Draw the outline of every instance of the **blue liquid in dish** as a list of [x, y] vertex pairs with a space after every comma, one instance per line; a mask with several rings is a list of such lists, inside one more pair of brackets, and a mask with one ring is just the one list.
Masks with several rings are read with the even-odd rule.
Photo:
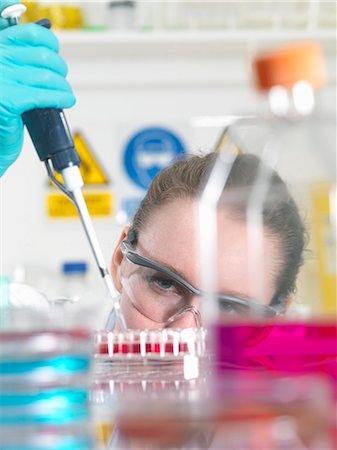
[[88, 356], [76, 355], [63, 355], [52, 358], [33, 360], [18, 360], [16, 359], [4, 361], [0, 361], [0, 381], [1, 379], [1, 375], [17, 375], [35, 371], [42, 369], [48, 368], [52, 369], [56, 372], [67, 372], [65, 373], [74, 372], [84, 372], [89, 370], [90, 364], [90, 360]]
[[2, 425], [19, 424], [49, 424], [58, 425], [87, 420], [89, 417], [89, 410], [88, 391], [84, 389], [83, 390], [70, 388], [45, 389], [41, 392], [34, 393], [26, 392], [12, 392], [0, 393], [0, 433]]

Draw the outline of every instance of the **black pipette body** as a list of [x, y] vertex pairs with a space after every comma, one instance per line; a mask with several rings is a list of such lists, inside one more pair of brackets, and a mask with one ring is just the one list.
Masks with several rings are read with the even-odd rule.
[[[31, 138], [39, 157], [42, 162], [51, 159], [54, 169], [60, 173], [64, 169], [71, 166], [80, 166], [80, 160], [74, 145], [73, 141], [63, 110], [54, 108], [42, 108], [28, 111], [22, 114], [22, 118]], [[49, 19], [42, 19], [36, 23], [46, 28], [52, 27]]]

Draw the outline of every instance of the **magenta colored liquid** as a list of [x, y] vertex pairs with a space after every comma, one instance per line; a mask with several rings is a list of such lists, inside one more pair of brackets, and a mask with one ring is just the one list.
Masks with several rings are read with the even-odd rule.
[[188, 352], [188, 347], [187, 343], [180, 343], [179, 346], [179, 352], [185, 353], [183, 352]]
[[109, 348], [108, 343], [100, 343], [98, 347], [98, 353], [101, 354], [108, 354], [109, 352]]
[[165, 346], [165, 352], [167, 353], [171, 353], [169, 354], [173, 353], [173, 343], [166, 343]]
[[151, 345], [150, 343], [146, 343], [145, 346], [145, 351], [147, 355], [151, 350]]
[[[141, 347], [140, 342], [128, 343], [115, 343], [111, 345], [107, 342], [101, 342], [97, 344], [97, 353], [101, 355], [116, 354], [130, 354], [128, 353], [137, 354], [141, 354]], [[160, 343], [146, 343], [145, 348], [146, 354], [150, 354], [154, 353], [159, 354], [161, 349]], [[165, 354], [170, 354], [174, 353], [174, 348], [173, 343], [169, 342], [164, 344], [164, 350]], [[178, 349], [179, 353], [188, 353], [188, 347], [187, 343], [183, 342], [178, 344]]]
[[128, 344], [122, 343], [120, 346], [120, 353], [125, 354], [127, 354], [131, 352], [130, 345]]
[[218, 324], [214, 327], [216, 366], [220, 372], [232, 370], [241, 370], [285, 375], [319, 373], [324, 374], [332, 381], [337, 393], [337, 329], [335, 321], [325, 323], [317, 322], [284, 322], [254, 323]]
[[141, 347], [140, 343], [134, 343], [133, 346], [132, 353], [136, 354], [140, 354], [141, 352]]

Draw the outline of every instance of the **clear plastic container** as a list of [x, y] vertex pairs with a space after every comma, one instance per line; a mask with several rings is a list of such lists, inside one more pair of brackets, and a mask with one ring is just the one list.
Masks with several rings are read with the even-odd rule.
[[[120, 427], [128, 417], [138, 416], [139, 421], [143, 421], [144, 401], [149, 402], [150, 416], [157, 411], [158, 416], [175, 414], [184, 404], [186, 409], [199, 398], [202, 392], [207, 393], [205, 374], [209, 369], [209, 354], [206, 347], [206, 331], [202, 329], [166, 329], [162, 330], [130, 330], [123, 333], [102, 331], [95, 334], [95, 358], [94, 381], [91, 393], [91, 400], [96, 433], [96, 441], [98, 448], [104, 448], [110, 442], [109, 448], [129, 448], [129, 436], [143, 448], [147, 445], [153, 446], [159, 445], [157, 431], [150, 439], [139, 438], [143, 425], [133, 432]], [[147, 425], [145, 420], [143, 433], [147, 433]]]
[[175, 359], [181, 359], [188, 355], [192, 356], [201, 357], [205, 355], [206, 351], [206, 330], [201, 328], [199, 329], [175, 329], [174, 328], [161, 330], [130, 330], [125, 332], [109, 331], [100, 331], [95, 334], [95, 353], [96, 359], [103, 360], [115, 360], [122, 359], [146, 361], [146, 358], [158, 358], [162, 360]]
[[65, 302], [76, 302], [80, 300], [90, 290], [90, 286], [88, 278], [88, 264], [84, 261], [65, 261], [62, 265], [60, 280], [58, 288], [60, 295], [52, 301], [57, 304], [61, 304]]

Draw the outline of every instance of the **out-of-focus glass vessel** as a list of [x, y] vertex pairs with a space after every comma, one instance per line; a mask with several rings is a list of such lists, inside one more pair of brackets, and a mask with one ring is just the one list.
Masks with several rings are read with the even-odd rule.
[[[246, 222], [249, 229], [248, 243], [249, 247], [248, 258], [249, 270], [256, 299], [263, 296], [263, 267], [262, 226], [267, 219], [262, 217], [263, 210], [268, 208], [267, 202], [274, 202], [282, 214], [282, 200], [278, 195], [277, 189], [271, 185], [272, 169], [276, 170], [286, 184], [297, 205], [309, 238], [304, 254], [304, 262], [297, 285], [296, 296], [290, 307], [297, 314], [315, 317], [319, 315], [335, 316], [336, 310], [336, 106], [334, 101], [323, 104], [316, 100], [321, 98], [319, 91], [326, 81], [325, 63], [320, 48], [316, 43], [306, 42], [259, 54], [254, 60], [253, 71], [257, 88], [263, 93], [260, 110], [252, 112], [233, 120], [226, 133], [227, 139], [201, 198], [201, 206], [210, 212], [221, 208], [225, 195], [233, 203], [245, 202]], [[255, 179], [248, 185], [222, 192], [230, 175], [236, 152], [256, 155], [261, 161]], [[217, 231], [207, 216], [201, 224], [201, 240], [204, 236], [205, 261], [211, 254], [210, 248], [215, 245]], [[213, 235], [208, 237], [203, 232], [207, 227], [213, 229]], [[207, 273], [207, 261], [202, 271]], [[287, 251], [284, 247], [281, 254]]]
[[5, 450], [91, 450], [93, 445], [89, 401], [89, 392], [91, 371], [92, 343], [90, 330], [81, 323], [81, 316], [73, 317], [62, 315], [59, 308], [39, 310], [32, 308], [20, 308], [9, 307], [0, 309], [1, 316], [0, 329], [0, 449]]
[[267, 52], [258, 56], [253, 64], [256, 87], [265, 94], [269, 108], [256, 119], [247, 125], [234, 126], [238, 146], [247, 152], [257, 154], [263, 159], [269, 160], [287, 184], [298, 205], [309, 235], [309, 254], [305, 255], [305, 261], [298, 302], [306, 306], [309, 316], [336, 314], [336, 106], [334, 102], [330, 105], [320, 103], [320, 92], [326, 81], [325, 64], [320, 47], [316, 43], [307, 42], [292, 45], [274, 52]]
[[272, 381], [242, 375], [235, 371], [231, 377], [228, 373], [219, 373], [216, 381], [212, 375], [213, 362], [206, 331], [202, 329], [167, 329], [163, 330], [129, 330], [125, 332], [97, 332], [95, 338], [95, 360], [94, 381], [91, 391], [91, 401], [96, 434], [95, 448], [113, 450], [198, 449], [218, 449], [231, 450], [235, 448], [280, 450], [332, 448], [328, 425], [332, 408], [329, 385], [320, 379], [307, 377], [276, 379]]
[[[317, 43], [304, 42], [262, 53], [255, 58], [253, 65], [256, 86], [264, 95], [260, 110], [235, 119], [228, 128], [225, 142], [207, 180], [200, 199], [200, 231], [201, 281], [205, 291], [205, 313], [212, 329], [217, 375], [213, 381], [216, 391], [221, 385], [233, 382], [238, 390], [255, 382], [264, 383], [272, 392], [277, 383], [291, 376], [292, 383], [300, 382], [298, 376], [306, 376], [305, 380], [316, 379], [329, 386], [331, 405], [336, 397], [336, 340], [337, 336], [336, 319], [336, 119], [335, 106], [316, 104], [316, 92], [324, 85], [326, 76], [323, 56]], [[242, 265], [242, 273], [247, 274], [247, 280], [243, 277], [238, 290], [247, 289], [252, 305], [240, 319], [227, 310], [213, 293], [218, 291], [219, 258], [219, 251], [226, 229], [219, 228], [219, 217], [223, 212], [246, 228], [247, 257]], [[330, 429], [330, 437], [337, 432], [333, 407], [324, 424]], [[299, 443], [291, 443], [289, 448], [320, 448], [323, 444], [309, 443], [301, 438]], [[246, 158], [253, 160], [252, 171], [242, 170], [243, 181], [238, 179]], [[335, 448], [336, 436], [325, 444], [328, 448]], [[291, 207], [292, 199], [296, 202], [299, 214]], [[267, 314], [266, 305], [274, 309], [274, 314]], [[273, 281], [275, 287], [271, 295], [269, 279]], [[295, 287], [297, 272], [300, 266], [299, 278]], [[303, 261], [300, 255], [304, 244]], [[286, 186], [279, 179], [274, 170], [278, 173]], [[304, 428], [311, 429], [309, 421]], [[264, 448], [261, 442], [256, 448]], [[302, 221], [306, 229], [303, 234]], [[223, 261], [228, 263], [224, 254]]]

